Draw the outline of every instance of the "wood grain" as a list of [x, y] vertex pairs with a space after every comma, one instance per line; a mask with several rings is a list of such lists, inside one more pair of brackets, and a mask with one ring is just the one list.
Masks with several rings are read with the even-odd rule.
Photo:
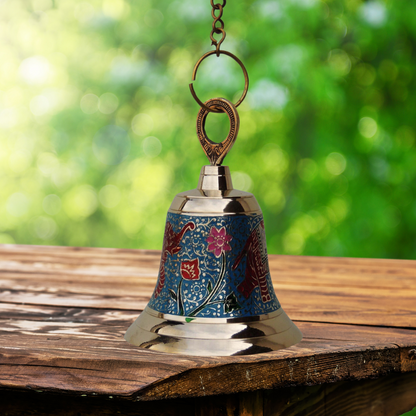
[[[360, 327], [355, 326], [302, 323], [298, 324], [305, 337], [301, 343], [289, 349], [266, 354], [243, 357], [201, 357], [175, 356], [144, 351], [128, 344], [122, 338], [126, 327], [122, 325], [108, 324], [112, 317], [107, 315], [94, 323], [72, 322], [70, 314], [66, 320], [55, 323], [48, 320], [15, 320], [8, 322], [3, 321], [0, 336], [2, 340], [0, 363], [2, 369], [0, 383], [3, 387], [28, 388], [52, 391], [59, 390], [76, 394], [109, 395], [131, 399], [151, 400], [179, 397], [194, 397], [297, 385], [305, 385], [381, 376], [393, 372], [416, 371], [416, 360], [411, 360], [405, 353], [416, 345], [416, 334], [412, 331], [403, 329]], [[118, 322], [123, 317], [118, 314], [113, 319]], [[223, 384], [217, 380], [227, 380]], [[18, 378], [15, 369], [19, 368]]]
[[312, 387], [292, 388], [283, 389], [277, 392], [269, 390], [264, 393], [264, 416], [359, 416], [391, 416], [400, 415], [413, 409], [416, 405], [416, 373], [410, 373], [405, 375], [392, 375], [375, 380], [364, 380], [357, 382], [343, 382], [331, 384], [324, 384]]
[[287, 256], [270, 256], [271, 273], [278, 297], [291, 318], [295, 320], [304, 335], [304, 340], [296, 346], [276, 352], [243, 357], [196, 357], [162, 354], [141, 350], [126, 343], [123, 338], [126, 329], [147, 303], [153, 291], [159, 266], [160, 253], [155, 251], [31, 246], [0, 246], [0, 389], [42, 390], [48, 394], [58, 393], [91, 398], [97, 397], [131, 402], [179, 398], [193, 399], [226, 394], [237, 397], [219, 406], [226, 414], [256, 414], [262, 406], [266, 409], [266, 399], [252, 392], [268, 389], [281, 389], [330, 383], [334, 386], [349, 380], [364, 380], [398, 374], [415, 374], [416, 360], [407, 353], [416, 347], [416, 292], [413, 285], [416, 280], [416, 261], [322, 258]]
[[416, 406], [416, 372], [403, 375], [394, 374], [374, 380], [365, 380], [357, 382], [343, 382], [310, 386], [225, 395], [193, 398], [144, 402], [127, 401], [108, 396], [105, 400], [98, 397], [74, 396], [35, 391], [22, 391], [0, 390], [0, 411], [3, 416], [113, 416], [117, 415], [132, 416], [258, 416], [388, 416], [400, 415]]
[[263, 394], [263, 390], [258, 390], [253, 392], [248, 392], [244, 394], [239, 394], [239, 416], [264, 416]]
[[[416, 328], [416, 292], [414, 288], [416, 277], [416, 261], [406, 260], [362, 259], [283, 256], [272, 255], [269, 259], [272, 278], [277, 295], [287, 313], [295, 320], [305, 321]], [[153, 291], [159, 267], [160, 253], [156, 251], [59, 247], [27, 246], [4, 246], [0, 251], [0, 302], [58, 306], [137, 310], [142, 311]]]

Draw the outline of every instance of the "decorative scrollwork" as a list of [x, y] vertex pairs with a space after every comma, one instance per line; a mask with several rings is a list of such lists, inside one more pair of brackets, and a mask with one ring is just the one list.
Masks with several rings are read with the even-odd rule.
[[198, 138], [204, 151], [210, 162], [210, 164], [215, 166], [220, 165], [236, 140], [239, 129], [239, 116], [234, 104], [223, 98], [215, 98], [207, 101], [205, 105], [209, 108], [215, 107], [219, 111], [221, 111], [227, 114], [230, 121], [230, 130], [225, 140], [219, 143], [214, 142], [208, 138], [205, 127], [206, 118], [209, 112], [202, 107], [198, 113], [196, 126]]

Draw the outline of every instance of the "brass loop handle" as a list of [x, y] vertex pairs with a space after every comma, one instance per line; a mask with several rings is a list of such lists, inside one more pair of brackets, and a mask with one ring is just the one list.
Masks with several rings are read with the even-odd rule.
[[[245, 98], [248, 90], [249, 84], [249, 79], [247, 71], [242, 61], [233, 54], [227, 51], [221, 50], [215, 50], [206, 53], [200, 58], [193, 69], [192, 80], [195, 81], [198, 68], [202, 61], [206, 58], [214, 54], [224, 54], [230, 57], [236, 61], [240, 66], [243, 72], [245, 80], [245, 84], [243, 92], [239, 100], [234, 105], [234, 107], [238, 107], [242, 102]], [[192, 82], [189, 85], [191, 93], [195, 100], [205, 111], [210, 112], [215, 112], [217, 113], [223, 111], [217, 109], [215, 105], [210, 108], [199, 99], [196, 94], [193, 86]]]
[[[216, 166], [220, 165], [229, 151], [232, 147], [237, 137], [240, 122], [238, 113], [235, 106], [229, 101], [223, 98], [216, 98], [206, 101], [204, 106], [199, 110], [196, 124], [197, 136], [204, 151], [209, 160], [211, 165]], [[223, 112], [227, 114], [230, 121], [230, 130], [225, 140], [219, 143], [214, 142], [208, 138], [205, 128], [206, 117], [211, 110], [207, 111], [204, 107], [211, 108], [215, 107], [218, 110], [215, 112]]]

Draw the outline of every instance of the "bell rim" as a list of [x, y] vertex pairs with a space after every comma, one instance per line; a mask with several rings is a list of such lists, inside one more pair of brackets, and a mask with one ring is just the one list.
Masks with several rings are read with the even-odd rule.
[[[287, 348], [300, 342], [303, 336], [281, 307], [279, 314], [269, 319], [234, 323], [225, 323], [179, 322], [156, 317], [149, 314], [147, 307], [131, 325], [124, 336], [127, 342], [138, 347], [161, 353], [170, 353], [195, 356], [224, 356], [247, 355], [269, 352]], [[169, 334], [169, 330], [183, 332], [182, 336]], [[268, 334], [262, 330], [258, 330], [267, 322]], [[244, 334], [250, 334], [254, 336], [244, 337]], [[223, 333], [222, 337], [215, 334]], [[239, 333], [243, 336], [238, 337]], [[153, 323], [154, 319], [158, 320]]]
[[211, 323], [220, 324], [257, 322], [275, 318], [284, 312], [281, 306], [274, 311], [270, 312], [266, 314], [251, 316], [240, 317], [224, 318], [218, 317], [192, 317], [169, 314], [157, 311], [148, 305], [147, 305], [144, 311], [148, 314], [155, 317], [169, 321], [172, 321], [186, 323], [195, 323], [207, 324]]

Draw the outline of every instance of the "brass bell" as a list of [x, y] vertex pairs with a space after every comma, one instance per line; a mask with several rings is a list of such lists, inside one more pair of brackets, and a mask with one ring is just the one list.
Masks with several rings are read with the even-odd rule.
[[[303, 335], [283, 310], [275, 294], [270, 276], [262, 211], [253, 194], [233, 189], [229, 166], [218, 166], [233, 144], [239, 130], [239, 120], [235, 105], [222, 98], [208, 100], [198, 114], [197, 125], [198, 137], [212, 165], [202, 167], [197, 188], [176, 195], [168, 211], [158, 280], [153, 294], [145, 309], [127, 331], [124, 337], [128, 342], [140, 347], [162, 352], [207, 356], [223, 356], [253, 354], [286, 348], [299, 342]], [[228, 114], [231, 126], [229, 135], [221, 144], [210, 141], [205, 132], [205, 120], [208, 110], [204, 107], [215, 108]]]

